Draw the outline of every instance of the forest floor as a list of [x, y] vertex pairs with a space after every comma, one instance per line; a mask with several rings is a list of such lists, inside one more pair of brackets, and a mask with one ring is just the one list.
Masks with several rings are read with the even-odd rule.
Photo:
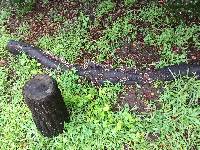
[[[64, 0], [44, 0], [37, 3], [22, 4], [9, 8], [6, 4], [0, 11], [0, 92], [0, 149], [59, 149], [95, 149], [123, 149], [127, 150], [134, 149], [180, 149], [195, 150], [200, 149], [200, 81], [193, 77], [175, 77], [174, 81], [168, 82], [156, 81], [150, 84], [134, 85], [106, 84], [102, 86], [95, 85], [77, 76], [74, 70], [63, 72], [56, 70], [48, 70], [32, 59], [28, 58], [25, 54], [15, 57], [7, 51], [6, 46], [8, 40], [13, 39], [26, 42], [38, 47], [47, 52], [71, 63], [84, 64], [91, 61], [113, 68], [136, 68], [142, 70], [161, 68], [175, 64], [188, 63], [200, 63], [200, 21], [199, 2], [179, 4], [170, 4], [163, 1], [131, 0], [126, 0], [115, 2], [111, 0], [97, 1], [90, 0], [75, 2]], [[35, 75], [43, 73], [49, 74], [54, 77], [58, 82], [67, 107], [71, 110], [70, 122], [65, 124], [64, 134], [49, 139], [44, 137], [38, 132], [32, 119], [31, 113], [23, 100], [22, 91], [25, 82]]]

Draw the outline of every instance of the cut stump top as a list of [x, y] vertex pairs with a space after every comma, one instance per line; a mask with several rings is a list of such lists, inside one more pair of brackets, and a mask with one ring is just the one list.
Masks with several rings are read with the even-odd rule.
[[37, 100], [39, 101], [51, 95], [55, 92], [55, 87], [58, 87], [54, 85], [57, 83], [54, 80], [54, 79], [49, 76], [45, 74], [40, 74], [42, 75], [37, 75], [35, 76], [25, 84], [24, 89], [24, 94], [27, 98]]

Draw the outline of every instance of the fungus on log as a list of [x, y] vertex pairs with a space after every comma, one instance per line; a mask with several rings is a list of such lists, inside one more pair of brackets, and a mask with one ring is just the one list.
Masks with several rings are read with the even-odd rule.
[[37, 75], [34, 77], [26, 83], [23, 90], [23, 94], [25, 99], [25, 101], [32, 113], [33, 120], [35, 123], [38, 130], [45, 136], [50, 137], [58, 135], [58, 134], [63, 132], [64, 126], [64, 121], [66, 121], [69, 119], [69, 115], [64, 103], [60, 90], [58, 88], [56, 81], [52, 78], [47, 75]]
[[186, 64], [186, 63], [165, 67], [161, 69], [146, 71], [147, 72], [142, 72], [136, 69], [132, 70], [128, 69], [115, 69], [111, 68], [111, 69], [104, 68], [104, 66], [101, 66], [97, 64], [92, 63], [82, 66], [78, 64], [70, 64], [52, 56], [46, 53], [40, 49], [33, 46], [29, 44], [22, 42], [10, 40], [7, 45], [8, 50], [12, 53], [12, 54], [17, 55], [21, 53], [25, 53], [30, 57], [35, 59], [43, 65], [48, 68], [50, 68], [55, 69], [60, 67], [63, 70], [68, 70], [72, 68], [75, 68], [78, 75], [82, 76], [91, 81], [94, 83], [102, 85], [103, 84], [107, 81], [109, 81], [112, 83], [121, 83], [127, 85], [133, 84], [136, 83], [141, 84], [145, 82], [150, 82], [155, 80], [159, 80], [166, 81], [173, 80], [175, 76], [179, 75], [184, 76], [188, 75], [189, 76], [194, 76], [194, 73], [199, 79], [200, 77], [200, 65], [196, 64]]

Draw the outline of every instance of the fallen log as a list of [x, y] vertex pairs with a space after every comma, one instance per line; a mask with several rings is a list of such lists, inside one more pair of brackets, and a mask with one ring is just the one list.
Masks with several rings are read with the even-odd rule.
[[136, 83], [140, 84], [146, 82], [150, 82], [156, 80], [168, 81], [173, 80], [175, 76], [186, 76], [186, 75], [190, 77], [196, 75], [199, 79], [200, 73], [200, 66], [196, 64], [189, 64], [183, 63], [185, 64], [174, 65], [162, 68], [162, 69], [146, 71], [147, 72], [142, 72], [136, 69], [132, 70], [128, 69], [112, 69], [114, 68], [109, 69], [103, 68], [105, 67], [94, 63], [91, 63], [83, 65], [74, 64], [70, 64], [51, 55], [46, 53], [40, 49], [29, 44], [22, 42], [11, 40], [7, 43], [7, 48], [12, 54], [17, 55], [21, 53], [26, 53], [30, 58], [34, 58], [35, 59], [43, 65], [48, 68], [57, 69], [57, 68], [61, 68], [63, 70], [68, 70], [74, 68], [75, 68], [77, 74], [86, 78], [94, 83], [102, 85], [103, 84], [107, 81], [109, 81], [112, 83], [120, 83], [128, 85]]
[[64, 126], [64, 122], [68, 120], [69, 116], [67, 108], [66, 108], [60, 91], [55, 80], [47, 75], [37, 75], [30, 80], [26, 83], [23, 90], [23, 94], [25, 101], [32, 113], [33, 120], [36, 125], [37, 129], [45, 136], [50, 137], [58, 135], [58, 134], [63, 132]]

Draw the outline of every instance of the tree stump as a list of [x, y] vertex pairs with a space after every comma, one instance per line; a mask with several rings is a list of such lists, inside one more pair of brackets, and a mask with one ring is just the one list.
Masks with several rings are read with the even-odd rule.
[[34, 77], [26, 83], [23, 90], [23, 94], [25, 99], [25, 101], [32, 113], [33, 120], [35, 123], [37, 128], [44, 136], [49, 137], [55, 136], [63, 132], [64, 126], [64, 121], [66, 121], [69, 119], [69, 115], [68, 111], [65, 106], [61, 93], [57, 85], [57, 83], [54, 79], [47, 75], [37, 75]]

